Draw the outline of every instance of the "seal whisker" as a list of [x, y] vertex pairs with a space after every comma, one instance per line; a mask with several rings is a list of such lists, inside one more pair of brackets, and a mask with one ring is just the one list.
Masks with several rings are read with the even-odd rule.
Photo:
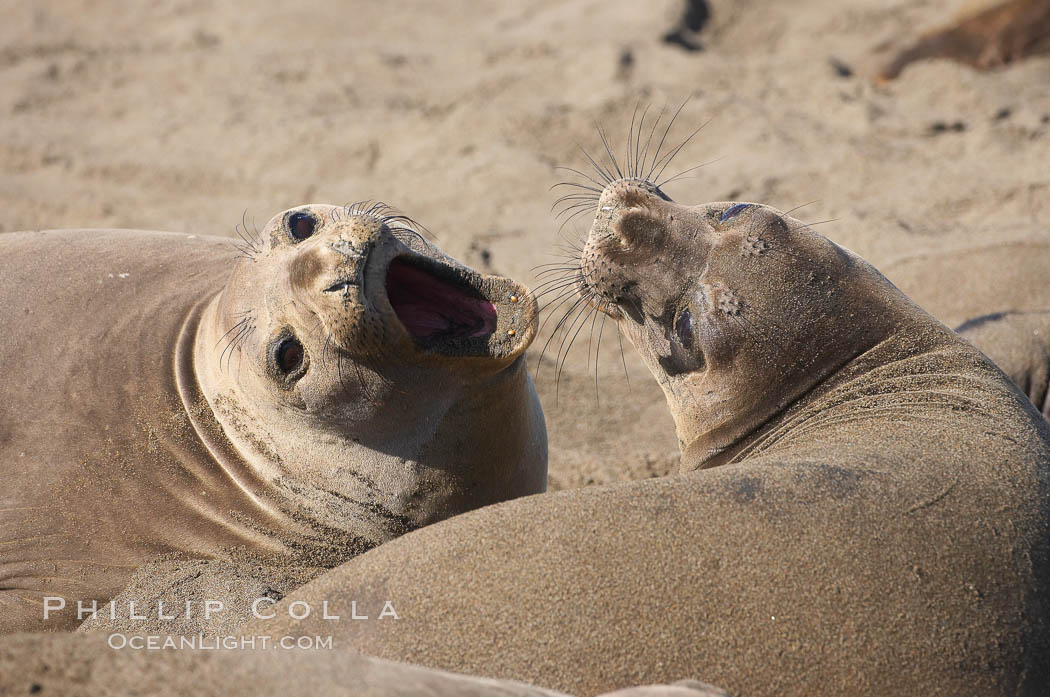
[[592, 213], [596, 210], [596, 206], [592, 203], [582, 203], [580, 204], [575, 204], [558, 213], [555, 217], [555, 220], [564, 217], [564, 223], [581, 215]]
[[[551, 309], [552, 311], [565, 302], [567, 298], [576, 293], [576, 289], [572, 288], [568, 290], [565, 290], [566, 286], [574, 285], [574, 283], [570, 283], [560, 288], [545, 292], [539, 296], [535, 296], [538, 301], [542, 296], [554, 292], [563, 291], [546, 305], [552, 305], [560, 299], [561, 301]], [[548, 318], [544, 318], [540, 325], [540, 329], [542, 329], [550, 315], [548, 315]]]
[[232, 359], [233, 352], [232, 347], [237, 340], [248, 328], [247, 320], [242, 320], [241, 327], [235, 335], [227, 343], [220, 355], [219, 364], [221, 367], [223, 358], [228, 353], [226, 372], [228, 372], [230, 359]]
[[256, 250], [248, 244], [236, 242], [231, 240], [230, 243], [238, 252], [238, 256], [244, 258], [251, 260], [255, 259]]
[[723, 158], [719, 157], [705, 162], [682, 171], [671, 177], [662, 181], [655, 183], [655, 186], [662, 187], [675, 181], [685, 177], [685, 175], [710, 164], [720, 161]]
[[357, 361], [353, 362], [355, 372], [357, 376], [359, 386], [365, 397], [372, 406], [379, 407], [380, 405], [377, 399], [373, 396], [365, 379], [362, 370], [361, 364]]
[[606, 170], [601, 166], [595, 160], [582, 146], [577, 143], [577, 146], [588, 160], [606, 184], [612, 183], [615, 179], [610, 172]]
[[536, 274], [537, 278], [541, 278], [548, 275], [561, 272], [571, 272], [579, 270], [579, 267], [567, 266], [556, 266], [558, 267], [549, 268]]
[[558, 261], [540, 264], [530, 268], [530, 271], [535, 271], [538, 269], [546, 268], [556, 266], [564, 266], [567, 262], [571, 264], [576, 259], [570, 254], [563, 255], [549, 255], [561, 259]]
[[[557, 287], [547, 289], [540, 293], [532, 295], [537, 302], [543, 304], [544, 309], [558, 300], [566, 296], [576, 292], [574, 280], [563, 284]], [[551, 300], [546, 302], [546, 298], [552, 295], [556, 296]]]
[[534, 293], [538, 293], [538, 297], [568, 286], [576, 282], [579, 274], [578, 270], [568, 270], [558, 277], [544, 281], [534, 290]]
[[[596, 180], [592, 177], [581, 171], [567, 166], [556, 166], [554, 170], [565, 170], [576, 174], [583, 177], [597, 186], [597, 191], [601, 191], [604, 187], [603, 183]], [[580, 186], [586, 186], [581, 184], [580, 184]]]
[[819, 199], [817, 200], [813, 200], [806, 203], [801, 204], [784, 212], [784, 215], [789, 215], [793, 212], [807, 206], [811, 205], [820, 201]]
[[566, 181], [562, 181], [556, 183], [549, 188], [548, 191], [552, 191], [557, 188], [566, 186], [581, 189], [601, 194], [602, 189], [594, 186], [590, 186], [579, 182]]
[[640, 100], [637, 102], [633, 111], [624, 148], [624, 166], [628, 177], [632, 177], [633, 165], [634, 126], [636, 122], [638, 111], [640, 107]]
[[243, 257], [254, 260], [259, 251], [258, 242], [248, 231], [246, 226], [243, 226], [243, 214], [242, 217], [242, 223], [235, 226], [235, 232], [242, 243], [232, 242], [233, 246], [237, 249]]
[[665, 103], [658, 114], [656, 119], [653, 123], [642, 154], [640, 167], [634, 176], [641, 178], [647, 162], [651, 143], [659, 124], [667, 110], [667, 104]]
[[261, 243], [262, 238], [254, 222], [254, 216], [252, 220], [252, 224], [253, 232], [249, 232], [246, 218], [247, 209], [244, 209], [242, 213], [241, 226], [244, 231], [251, 236], [252, 240], [257, 244]]
[[[239, 353], [243, 350], [243, 345], [247, 343], [256, 330], [256, 326], [253, 324], [249, 329], [247, 333], [240, 338], [236, 343], [235, 350]], [[239, 359], [238, 364], [238, 375], [240, 375], [241, 366], [244, 364]]]
[[624, 179], [624, 175], [617, 160], [612, 150], [605, 132], [601, 125], [599, 123], [595, 123], [595, 125], [607, 155], [620, 179]]
[[406, 235], [409, 240], [415, 239], [418, 240], [425, 244], [429, 244], [425, 238], [417, 232], [408, 228], [398, 227], [390, 228], [391, 232], [395, 237], [403, 242], [406, 242]]
[[590, 349], [593, 344], [595, 323], [596, 324], [598, 312], [594, 312], [592, 315], [591, 326], [589, 330], [587, 353], [587, 369], [589, 372], [590, 362]]
[[578, 264], [568, 263], [558, 263], [557, 265], [551, 264], [544, 270], [537, 273], [537, 280], [552, 274], [561, 272], [557, 278], [543, 280], [541, 286], [559, 282], [560, 281], [578, 277], [582, 267]]
[[[535, 274], [537, 279], [538, 280], [553, 273], [562, 272], [565, 274], [570, 274], [575, 271], [578, 271], [580, 267], [576, 264], [566, 264], [563, 262], [556, 265], [552, 264]], [[543, 282], [545, 283], [552, 279], [548, 279]]]
[[249, 318], [245, 317], [236, 323], [221, 336], [213, 348], [213, 350], [218, 347], [219, 343], [221, 343], [224, 338], [232, 332], [248, 322]]
[[580, 268], [571, 268], [563, 271], [558, 277], [545, 280], [540, 283], [533, 291], [538, 291], [543, 288], [545, 293], [547, 289], [557, 286], [562, 287], [578, 281], [580, 277]]
[[[784, 245], [777, 245], [770, 248], [768, 253], [777, 254], [785, 254], [799, 260], [805, 261], [804, 258], [793, 252]], [[749, 216], [748, 236], [754, 235], [756, 220], [756, 214], [759, 208], [752, 208], [745, 213]], [[784, 222], [783, 229], [788, 232], [792, 230]]]
[[582, 251], [574, 244], [566, 239], [566, 245], [559, 245], [554, 247], [555, 250], [566, 253], [563, 255], [559, 255], [551, 254], [551, 256], [573, 260], [578, 259], [579, 255]]
[[759, 344], [763, 343], [764, 338], [755, 333], [757, 330], [752, 323], [745, 321], [741, 316], [727, 315], [731, 320], [737, 322], [739, 326]]
[[618, 344], [624, 371], [625, 378], [627, 381], [629, 393], [632, 391], [630, 381], [628, 370], [626, 364], [625, 356], [622, 343], [622, 334], [619, 326], [619, 322], [616, 323]]
[[[565, 345], [566, 340], [581, 317], [585, 315], [590, 306], [590, 302], [592, 298], [592, 294], [581, 294], [578, 301], [574, 304], [570, 312], [574, 312], [574, 316], [567, 326], [559, 344], [557, 365], [561, 365], [561, 359], [562, 349]], [[557, 333], [562, 324], [555, 327], [554, 333]], [[583, 323], [579, 326], [582, 330]], [[571, 349], [571, 341], [569, 346]]]
[[676, 147], [664, 156], [665, 160], [658, 171], [655, 175], [656, 179], [660, 179], [667, 167], [687, 144], [702, 130], [710, 123], [710, 119], [695, 130]]
[[328, 332], [322, 347], [322, 350], [320, 359], [322, 367], [325, 367], [327, 362], [326, 359], [328, 349], [332, 338], [332, 333]]
[[[543, 357], [553, 338], [557, 335], [565, 320], [580, 304], [586, 300], [582, 297], [577, 297], [575, 301], [570, 306], [562, 316], [551, 333], [540, 352], [535, 372], [538, 380], [539, 371]], [[556, 309], [567, 302], [569, 298], [575, 291], [567, 292], [561, 300], [543, 320], [538, 328], [537, 332], [538, 334]]]
[[687, 97], [678, 108], [673, 115], [666, 126], [653, 157], [653, 161], [648, 172], [644, 178], [647, 181], [651, 181], [653, 172], [660, 161], [659, 156], [670, 130], [677, 118], [690, 99]]
[[577, 200], [583, 200], [597, 202], [600, 200], [600, 196], [593, 193], [571, 193], [559, 197], [551, 208], [553, 209], [556, 205], [564, 201]]
[[588, 212], [592, 207], [583, 207], [573, 213], [564, 220], [559, 227], [559, 234], [561, 233], [565, 226], [581, 215]]
[[539, 272], [541, 274], [547, 274], [555, 270], [559, 270], [578, 268], [580, 265], [572, 263], [572, 259], [571, 258], [560, 261], [534, 266], [531, 270], [536, 271], [540, 269], [545, 269]]
[[590, 210], [596, 208], [595, 202], [587, 201], [569, 205], [562, 209], [555, 217], [556, 219], [572, 211], [581, 209], [584, 210]]
[[800, 229], [807, 227], [813, 227], [819, 225], [828, 223], [835, 222], [842, 218], [835, 218], [827, 219], [815, 222], [802, 222], [802, 224], [791, 227], [789, 227], [787, 231], [792, 231]]
[[572, 194], [561, 197], [553, 203], [550, 209], [552, 212], [562, 203], [574, 201], [579, 202], [569, 205], [567, 205], [565, 209], [556, 215], [560, 215], [578, 205], [585, 205], [589, 207], [595, 207], [600, 198], [592, 194]]
[[[243, 333], [235, 340], [233, 349], [232, 349], [228, 358], [228, 363], [232, 358], [234, 352], [241, 353], [245, 344], [256, 331], [256, 326], [253, 324], [248, 327], [247, 331]], [[240, 370], [241, 363], [240, 359], [238, 365]]]
[[[576, 288], [570, 289], [560, 289], [560, 293], [550, 301], [543, 304], [543, 309], [553, 305], [552, 312], [571, 298], [576, 292]], [[546, 318], [540, 322], [539, 328], [542, 329], [546, 322]], [[543, 299], [539, 297], [536, 297], [538, 303]]]
[[634, 155], [630, 175], [635, 178], [640, 176], [641, 170], [644, 166], [644, 162], [639, 162], [642, 155], [641, 141], [644, 130], [645, 120], [652, 104], [647, 104], [642, 113], [637, 132], [634, 136]]
[[[577, 229], [577, 240], [575, 241], [568, 238], [559, 230], [559, 236], [568, 246], [573, 251], [582, 254], [583, 248], [582, 234]], [[559, 247], [555, 249], [565, 249], [563, 248]]]
[[624, 165], [630, 177], [633, 170], [632, 165], [632, 151], [634, 128], [638, 111], [640, 107], [640, 100], [636, 105], [632, 114], [632, 119], [629, 128], [625, 146], [625, 156]]
[[[557, 402], [560, 385], [560, 378], [572, 346], [586, 322], [588, 314], [596, 312], [593, 306], [588, 301], [584, 306], [577, 314], [562, 339], [563, 346], [567, 335], [582, 317], [583, 318], [572, 337], [569, 341], [560, 360], [560, 366], [556, 370], [556, 404]], [[584, 298], [589, 301], [591, 298]], [[559, 347], [559, 353], [562, 351]]]
[[561, 351], [568, 333], [575, 324], [580, 315], [586, 310], [586, 299], [581, 297], [577, 302], [572, 305], [562, 318], [555, 330], [552, 334], [551, 339], [556, 335], [566, 319], [571, 315], [573, 316], [571, 323], [566, 327], [566, 331], [562, 335], [555, 358], [556, 398], [557, 405], [560, 392], [560, 377], [561, 371], [560, 367], [561, 363], [560, 357]]
[[600, 407], [599, 384], [599, 379], [598, 372], [600, 349], [601, 341], [604, 329], [605, 322], [609, 315], [605, 313], [601, 313], [602, 317], [595, 353], [595, 370], [594, 374], [595, 378], [595, 390], [596, 406]]

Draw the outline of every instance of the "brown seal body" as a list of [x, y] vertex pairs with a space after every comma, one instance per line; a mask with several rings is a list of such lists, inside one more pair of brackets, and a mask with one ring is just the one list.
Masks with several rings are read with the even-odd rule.
[[[533, 335], [535, 309], [522, 287], [505, 278], [480, 275], [445, 256], [382, 207], [305, 206], [277, 215], [239, 257], [227, 242], [190, 235], [125, 231], [56, 231], [0, 236], [0, 310], [10, 362], [0, 381], [0, 454], [4, 482], [0, 524], [0, 631], [71, 628], [78, 623], [77, 603], [105, 602], [123, 587], [136, 567], [152, 556], [168, 552], [207, 557], [237, 549], [328, 567], [399, 534], [474, 507], [545, 490], [546, 438], [541, 409], [521, 356]], [[44, 597], [66, 606], [44, 619]]]
[[1046, 282], [1046, 271], [1050, 266], [1050, 238], [1030, 236], [1007, 241], [994, 241], [983, 244], [959, 246], [945, 249], [935, 248], [908, 253], [880, 265], [880, 269], [891, 282], [928, 312], [949, 327], [957, 327], [969, 320], [989, 313], [1042, 311], [1050, 308], [1050, 283]]
[[[227, 636], [219, 640], [194, 637], [152, 637], [157, 647], [170, 640], [179, 650], [151, 650], [144, 647], [149, 639], [138, 635], [21, 634], [8, 637], [0, 645], [0, 694], [58, 694], [67, 697], [147, 694], [155, 697], [193, 695], [281, 695], [309, 697], [324, 695], [355, 697], [570, 697], [564, 694], [525, 684], [451, 673], [372, 658], [323, 644], [324, 636], [310, 648], [263, 643], [264, 637], [246, 638]], [[634, 688], [605, 697], [728, 697], [723, 691], [690, 679], [671, 685], [652, 685]]]
[[902, 290], [935, 316], [950, 326], [992, 359], [1029, 398], [1046, 418], [1050, 418], [1050, 385], [1050, 285], [1045, 282], [1045, 270], [1050, 267], [1050, 239], [1031, 237], [1012, 241], [961, 247], [947, 252], [935, 251], [920, 252], [891, 261], [885, 268], [886, 275]]
[[[258, 640], [239, 649], [236, 642], [221, 649], [221, 642], [203, 641], [197, 647], [177, 650], [152, 650], [131, 648], [146, 640], [139, 636], [60, 634], [21, 634], [6, 638], [0, 646], [0, 691], [4, 694], [56, 694], [68, 697], [98, 697], [146, 694], [158, 697], [193, 695], [286, 695], [290, 697], [322, 695], [353, 697], [570, 697], [563, 694], [520, 683], [472, 677], [376, 659], [332, 648], [277, 649]], [[710, 694], [687, 691], [673, 697], [706, 697]], [[174, 637], [176, 647], [184, 638]]]
[[[1050, 663], [1050, 429], [1032, 406], [981, 353], [923, 311], [863, 260], [774, 209], [748, 204], [678, 205], [644, 181], [627, 180], [606, 187], [581, 262], [581, 291], [619, 322], [665, 391], [683, 448], [683, 475], [528, 497], [471, 512], [393, 541], [313, 580], [284, 600], [393, 600], [402, 616], [398, 623], [350, 622], [334, 628], [340, 641], [368, 654], [539, 684], [582, 694], [692, 676], [745, 695], [1040, 694]], [[315, 634], [325, 623], [311, 619], [249, 623], [247, 632]]]
[[1028, 397], [1045, 418], [1050, 419], [1050, 311], [1032, 312], [997, 312], [973, 318], [955, 329], [958, 333], [976, 346], [999, 366], [1004, 372]]

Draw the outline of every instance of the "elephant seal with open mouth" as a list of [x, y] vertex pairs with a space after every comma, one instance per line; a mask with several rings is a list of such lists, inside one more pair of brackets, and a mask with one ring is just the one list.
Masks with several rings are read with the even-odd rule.
[[524, 287], [506, 278], [478, 274], [435, 249], [404, 218], [381, 204], [344, 207], [308, 205], [277, 215], [237, 253], [225, 240], [181, 234], [112, 230], [8, 233], [0, 237], [0, 310], [9, 364], [0, 379], [0, 460], [4, 482], [0, 510], [0, 631], [70, 629], [78, 623], [77, 603], [106, 602], [146, 559], [167, 552], [207, 558], [235, 548], [324, 568], [399, 535], [469, 509], [545, 490], [547, 450], [543, 414], [522, 357], [535, 332], [536, 305]]
[[[280, 635], [335, 630], [337, 642], [371, 655], [539, 684], [581, 694], [693, 676], [750, 697], [912, 694], [1039, 695], [1050, 678], [1050, 429], [1031, 404], [985, 356], [905, 296], [868, 263], [780, 211], [749, 203], [677, 204], [644, 177], [608, 178], [596, 197], [594, 222], [575, 273], [581, 296], [620, 325], [663, 388], [683, 451], [681, 476], [587, 488], [519, 499], [468, 513], [394, 540], [322, 575], [285, 599], [276, 620], [252, 622], [244, 631]], [[398, 604], [399, 622], [344, 622], [335, 627], [314, 617], [294, 621], [281, 611], [293, 601], [393, 599]]]

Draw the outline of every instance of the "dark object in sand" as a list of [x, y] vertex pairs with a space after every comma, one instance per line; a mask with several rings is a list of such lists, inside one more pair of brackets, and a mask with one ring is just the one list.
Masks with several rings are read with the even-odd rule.
[[682, 15], [677, 25], [662, 37], [664, 43], [675, 45], [689, 52], [703, 51], [703, 45], [698, 41], [697, 37], [712, 16], [707, 0], [685, 0], [685, 7]]

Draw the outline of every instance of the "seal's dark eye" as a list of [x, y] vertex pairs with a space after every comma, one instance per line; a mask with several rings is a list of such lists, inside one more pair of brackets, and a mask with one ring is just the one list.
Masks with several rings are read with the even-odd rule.
[[312, 215], [305, 213], [294, 213], [289, 217], [288, 222], [289, 233], [294, 240], [299, 241], [307, 239], [315, 233], [316, 221]]
[[304, 350], [302, 345], [297, 339], [289, 338], [281, 342], [277, 349], [276, 358], [277, 366], [283, 373], [288, 374], [292, 373], [300, 367], [303, 361], [304, 355]]
[[675, 323], [675, 332], [678, 339], [682, 346], [686, 348], [691, 348], [693, 340], [693, 320], [690, 311], [687, 309], [682, 311]]

